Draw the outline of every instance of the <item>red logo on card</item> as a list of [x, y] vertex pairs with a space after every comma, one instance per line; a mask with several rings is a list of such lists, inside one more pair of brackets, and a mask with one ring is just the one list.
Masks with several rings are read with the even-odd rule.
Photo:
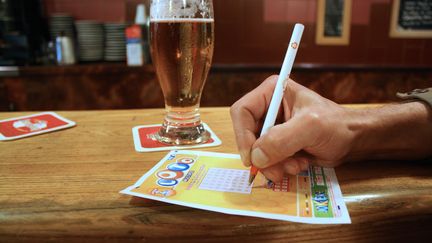
[[46, 128], [48, 121], [30, 118], [29, 119], [25, 119], [16, 121], [13, 123], [13, 126], [16, 130], [27, 133], [30, 132], [34, 132], [42, 130]]
[[13, 137], [28, 134], [39, 132], [45, 130], [50, 129], [68, 124], [68, 123], [57, 118], [50, 114], [44, 114], [37, 116], [24, 118], [20, 118], [13, 120], [2, 122], [0, 124], [0, 133], [5, 137]]

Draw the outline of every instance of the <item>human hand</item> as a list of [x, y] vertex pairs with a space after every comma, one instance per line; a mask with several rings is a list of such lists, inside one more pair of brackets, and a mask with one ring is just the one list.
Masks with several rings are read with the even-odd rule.
[[270, 76], [261, 85], [237, 101], [231, 108], [231, 115], [238, 148], [243, 162], [246, 166], [255, 165], [270, 180], [277, 182], [283, 178], [284, 173], [295, 174], [307, 169], [310, 163], [322, 166], [333, 167], [343, 162], [349, 151], [356, 135], [354, 127], [350, 126], [351, 110], [343, 107], [323, 97], [292, 80], [288, 80], [282, 103], [282, 111], [279, 115], [282, 123], [270, 128], [267, 133], [257, 139], [257, 134], [259, 134], [277, 81], [278, 76]]

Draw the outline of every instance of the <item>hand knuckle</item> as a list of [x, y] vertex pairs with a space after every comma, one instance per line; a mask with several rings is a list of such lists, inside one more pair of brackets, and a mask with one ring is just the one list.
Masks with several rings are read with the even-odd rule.
[[285, 150], [286, 152], [285, 145], [285, 144], [283, 140], [283, 134], [277, 129], [271, 128], [268, 132], [266, 138], [269, 149], [274, 152], [277, 157], [283, 157]]
[[238, 113], [240, 109], [241, 105], [240, 106], [239, 101], [235, 102], [230, 108], [230, 115], [232, 116]]
[[309, 112], [303, 117], [305, 124], [306, 124], [310, 127], [322, 127], [323, 123], [323, 119], [321, 115], [319, 113], [315, 112]]
[[272, 129], [270, 129], [267, 134], [266, 137], [266, 142], [268, 146], [273, 147], [278, 144], [278, 138], [277, 133], [276, 135], [273, 131], [272, 133]]

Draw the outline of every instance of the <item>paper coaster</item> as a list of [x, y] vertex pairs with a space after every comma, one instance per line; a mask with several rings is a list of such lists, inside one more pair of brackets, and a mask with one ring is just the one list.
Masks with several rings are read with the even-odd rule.
[[76, 123], [72, 121], [66, 119], [54, 112], [44, 112], [31, 115], [12, 118], [0, 121], [0, 140], [13, 140], [54, 131], [71, 127], [76, 125]]
[[146, 152], [163, 151], [183, 149], [198, 148], [218, 146], [222, 144], [221, 140], [215, 134], [206, 123], [202, 123], [205, 129], [210, 133], [211, 137], [207, 142], [203, 144], [191, 145], [175, 146], [162, 143], [153, 139], [151, 135], [157, 132], [161, 128], [161, 124], [148, 125], [138, 126], [132, 128], [133, 137], [135, 149], [138, 152]]

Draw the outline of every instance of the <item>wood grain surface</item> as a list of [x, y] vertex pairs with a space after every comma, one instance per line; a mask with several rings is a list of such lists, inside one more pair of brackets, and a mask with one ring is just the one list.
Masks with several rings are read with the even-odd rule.
[[[367, 161], [342, 165], [335, 170], [353, 222], [349, 225], [311, 225], [248, 217], [228, 215], [158, 202], [119, 194], [120, 190], [132, 184], [164, 156], [167, 152], [138, 153], [134, 150], [131, 128], [138, 125], [161, 123], [164, 110], [158, 109], [140, 110], [90, 111], [57, 112], [65, 117], [77, 122], [77, 127], [19, 140], [0, 143], [0, 242], [35, 242], [106, 241], [117, 242], [140, 241], [225, 241], [230, 242], [263, 241], [292, 242], [309, 240], [332, 242], [357, 241], [362, 242], [427, 240], [432, 230], [432, 161]], [[223, 142], [222, 146], [202, 150], [220, 152], [237, 153], [228, 108], [203, 108], [202, 113], [203, 120], [209, 124]], [[30, 113], [0, 113], [1, 120]]]

